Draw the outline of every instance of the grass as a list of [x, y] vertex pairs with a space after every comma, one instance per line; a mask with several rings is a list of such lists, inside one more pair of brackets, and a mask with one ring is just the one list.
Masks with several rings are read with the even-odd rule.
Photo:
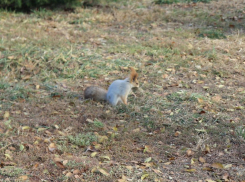
[[91, 133], [88, 133], [84, 134], [80, 134], [73, 136], [72, 135], [68, 136], [69, 141], [73, 144], [74, 144], [78, 146], [88, 146], [93, 142], [97, 141], [97, 137]]
[[[76, 8], [74, 12], [52, 11], [42, 9], [29, 14], [1, 11], [0, 32], [0, 136], [1, 179], [15, 180], [22, 176], [26, 177], [31, 181], [52, 180], [69, 181], [123, 181], [125, 177], [133, 181], [184, 181], [208, 180], [225, 181], [225, 176], [228, 171], [228, 178], [234, 181], [245, 181], [244, 170], [244, 91], [244, 34], [244, 19], [240, 16], [244, 9], [240, 0], [233, 7], [228, 0], [190, 3], [181, 1], [172, 4], [156, 5], [149, 0], [145, 1], [124, 1], [112, 2], [91, 8]], [[128, 74], [127, 66], [134, 66], [139, 74], [140, 88], [135, 90], [135, 95], [130, 95], [128, 99], [129, 105], [119, 105], [113, 108], [105, 103], [99, 103], [83, 99], [83, 90], [90, 85], [97, 85], [106, 88], [116, 79], [124, 79]], [[224, 168], [216, 168], [215, 163], [220, 163]], [[205, 158], [205, 163], [201, 162], [200, 157]], [[13, 172], [8, 173], [9, 167]]]

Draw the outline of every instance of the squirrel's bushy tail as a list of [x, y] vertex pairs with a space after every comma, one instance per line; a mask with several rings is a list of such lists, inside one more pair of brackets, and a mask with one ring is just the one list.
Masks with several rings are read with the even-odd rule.
[[92, 99], [96, 101], [106, 101], [107, 90], [104, 89], [100, 87], [96, 86], [89, 86], [91, 87], [87, 87], [84, 92], [84, 98], [87, 99]]

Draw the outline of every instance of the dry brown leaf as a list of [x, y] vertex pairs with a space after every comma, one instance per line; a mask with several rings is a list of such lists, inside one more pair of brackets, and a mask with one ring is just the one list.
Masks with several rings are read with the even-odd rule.
[[213, 169], [209, 167], [205, 167], [201, 170], [208, 171], [213, 171]]
[[67, 168], [59, 161], [55, 161], [55, 163], [59, 168], [63, 169]]
[[192, 156], [194, 153], [192, 150], [188, 149], [186, 152], [187, 156]]
[[229, 175], [230, 174], [227, 173], [223, 174], [222, 179], [226, 182], [230, 181], [229, 180]]
[[31, 128], [28, 126], [24, 126], [23, 125], [22, 130], [29, 130]]
[[98, 153], [99, 152], [92, 152], [91, 155], [91, 157], [95, 157]]
[[39, 163], [36, 163], [33, 167], [33, 169], [37, 169], [39, 165]]
[[170, 165], [171, 163], [172, 162], [168, 162], [164, 163], [164, 165]]
[[182, 133], [180, 131], [176, 131], [174, 135], [176, 137], [177, 137]]
[[97, 170], [101, 173], [106, 176], [109, 176], [110, 174], [108, 172], [101, 168], [97, 168]]
[[232, 164], [228, 164], [223, 167], [226, 169], [232, 167]]
[[151, 147], [149, 145], [145, 145], [145, 147], [143, 151], [145, 153], [151, 153], [152, 151]]
[[222, 169], [224, 169], [224, 166], [220, 163], [213, 163], [211, 166], [215, 168]]
[[205, 179], [205, 182], [216, 182], [211, 179]]
[[22, 176], [21, 177], [20, 175], [19, 180], [25, 181], [29, 179], [28, 176], [24, 175]]
[[147, 163], [148, 163], [153, 159], [150, 157], [148, 158], [146, 158], [144, 162]]
[[162, 77], [162, 78], [166, 79], [164, 78], [168, 78], [168, 75], [167, 74], [163, 74]]
[[134, 168], [131, 166], [125, 166], [128, 170], [132, 170]]
[[54, 152], [57, 148], [55, 144], [56, 143], [51, 143], [48, 147], [48, 148], [50, 152]]
[[199, 157], [199, 161], [202, 163], [205, 163], [205, 159], [203, 157]]
[[99, 136], [98, 138], [98, 142], [101, 143], [106, 142], [104, 141], [108, 140], [108, 137], [106, 136]]
[[212, 101], [217, 102], [217, 103], [221, 101], [222, 97], [219, 95], [214, 96], [212, 97]]
[[82, 172], [78, 169], [77, 169], [73, 171], [73, 174], [78, 175]]
[[68, 172], [65, 176], [69, 178], [73, 176], [74, 175], [70, 172]]
[[122, 174], [122, 178], [117, 180], [119, 181], [117, 182], [127, 182], [127, 177], [123, 175]]
[[3, 118], [5, 119], [9, 118], [10, 114], [9, 111], [5, 111]]
[[146, 173], [147, 174], [143, 174], [141, 177], [141, 180], [143, 180], [150, 175]]
[[103, 161], [107, 161], [105, 160], [110, 161], [111, 160], [109, 156], [100, 156], [100, 160], [101, 158]]
[[77, 179], [81, 177], [79, 175], [75, 175], [73, 176]]
[[159, 170], [155, 169], [152, 169], [156, 174], [160, 175], [164, 174]]
[[191, 164], [193, 165], [197, 160], [194, 158], [191, 159]]
[[186, 169], [183, 171], [188, 172], [195, 172], [197, 170], [195, 169]]
[[210, 148], [207, 144], [205, 147], [205, 153], [210, 153]]
[[144, 165], [146, 167], [150, 167], [154, 165], [153, 163], [142, 163], [142, 165]]
[[204, 102], [204, 100], [200, 98], [197, 98], [197, 100], [199, 104], [203, 104]]
[[131, 131], [138, 133], [136, 132], [140, 132], [140, 128], [137, 128]]
[[17, 58], [14, 56], [8, 56], [8, 59], [12, 60]]
[[64, 160], [63, 163], [63, 165], [66, 165], [69, 161], [68, 160]]

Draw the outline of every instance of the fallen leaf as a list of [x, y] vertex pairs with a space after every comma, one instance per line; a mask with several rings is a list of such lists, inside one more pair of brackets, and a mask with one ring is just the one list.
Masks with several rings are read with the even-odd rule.
[[101, 173], [106, 176], [109, 176], [110, 174], [108, 172], [101, 168], [97, 168], [97, 170]]
[[228, 164], [223, 167], [226, 169], [232, 167], [232, 164]]
[[227, 173], [223, 174], [222, 179], [226, 182], [230, 181], [229, 180], [229, 175], [230, 174]]
[[55, 161], [55, 163], [59, 168], [63, 169], [67, 168], [59, 161]]
[[143, 180], [150, 175], [146, 173], [147, 174], [143, 174], [141, 177], [141, 180]]
[[108, 137], [106, 136], [101, 136], [99, 137], [98, 138], [98, 142], [101, 143], [106, 142], [104, 141], [108, 140]]
[[140, 128], [135, 128], [137, 129], [132, 130], [132, 132], [137, 132], [135, 133], [140, 132]]
[[144, 152], [151, 153], [152, 152], [151, 147], [149, 145], [145, 145], [144, 151], [142, 152], [146, 153]]
[[10, 114], [9, 111], [5, 111], [4, 116], [3, 115], [4, 119], [5, 119], [9, 118]]
[[210, 148], [207, 144], [205, 147], [205, 153], [210, 153]]
[[186, 169], [183, 171], [188, 172], [195, 172], [197, 170], [195, 169]]
[[125, 167], [129, 170], [132, 170], [134, 168], [131, 166], [127, 166]]
[[204, 102], [204, 100], [200, 98], [197, 98], [197, 100], [199, 104], [203, 104]]
[[79, 175], [75, 175], [73, 176], [77, 179], [81, 177]]
[[37, 131], [38, 132], [46, 130], [48, 128], [38, 128]]
[[22, 180], [24, 181], [29, 179], [28, 176], [24, 175], [22, 176], [21, 176], [17, 179]]
[[63, 163], [63, 165], [66, 165], [69, 161], [68, 160], [64, 160]]
[[8, 59], [12, 60], [17, 58], [14, 56], [8, 56]]
[[33, 166], [33, 170], [34, 169], [38, 168], [39, 164], [37, 163]]
[[74, 175], [70, 172], [68, 172], [65, 176], [69, 178], [73, 176]]
[[211, 179], [205, 179], [205, 182], [216, 182]]
[[12, 156], [9, 154], [5, 153], [5, 155], [4, 153], [5, 157], [11, 160], [12, 160]]
[[20, 151], [23, 151], [25, 149], [24, 145], [20, 144], [20, 148], [19, 146]]
[[102, 156], [99, 158], [103, 159], [103, 162], [106, 158], [106, 160], [110, 161], [110, 157], [108, 156]]
[[222, 98], [220, 95], [215, 95], [217, 96], [213, 96], [212, 99], [214, 102], [220, 102]]
[[203, 157], [199, 157], [199, 161], [202, 163], [205, 163], [205, 159]]
[[192, 166], [196, 161], [196, 159], [192, 158], [191, 161]]
[[194, 154], [195, 153], [191, 150], [189, 148], [186, 152], [187, 156], [190, 156]]
[[215, 168], [222, 169], [224, 169], [224, 166], [220, 163], [213, 163], [211, 166]]
[[176, 131], [174, 135], [176, 137], [177, 137], [182, 133], [180, 131]]
[[73, 174], [79, 175], [81, 172], [79, 169], [77, 169], [73, 171]]
[[152, 169], [156, 174], [160, 175], [164, 174], [159, 170], [155, 169]]
[[117, 182], [127, 182], [127, 177], [123, 175], [122, 174], [122, 178], [117, 180], [119, 181]]
[[209, 167], [205, 167], [201, 170], [208, 171], [213, 171], [213, 169]]
[[144, 165], [146, 167], [150, 167], [154, 165], [153, 163], [142, 163], [142, 165]]
[[150, 157], [148, 158], [146, 158], [144, 162], [147, 163], [148, 163], [153, 159]]
[[29, 130], [31, 128], [28, 126], [24, 126], [23, 125], [22, 130]]
[[91, 155], [91, 157], [95, 157], [98, 153], [99, 152], [92, 152]]
[[57, 148], [55, 144], [56, 143], [51, 143], [48, 147], [48, 148], [50, 152], [54, 152]]

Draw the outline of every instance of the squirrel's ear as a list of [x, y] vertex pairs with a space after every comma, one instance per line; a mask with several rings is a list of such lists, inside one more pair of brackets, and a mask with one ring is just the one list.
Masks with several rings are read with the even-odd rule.
[[129, 68], [131, 71], [130, 78], [130, 82], [133, 82], [137, 79], [138, 75], [138, 74], [133, 67], [129, 67]]

